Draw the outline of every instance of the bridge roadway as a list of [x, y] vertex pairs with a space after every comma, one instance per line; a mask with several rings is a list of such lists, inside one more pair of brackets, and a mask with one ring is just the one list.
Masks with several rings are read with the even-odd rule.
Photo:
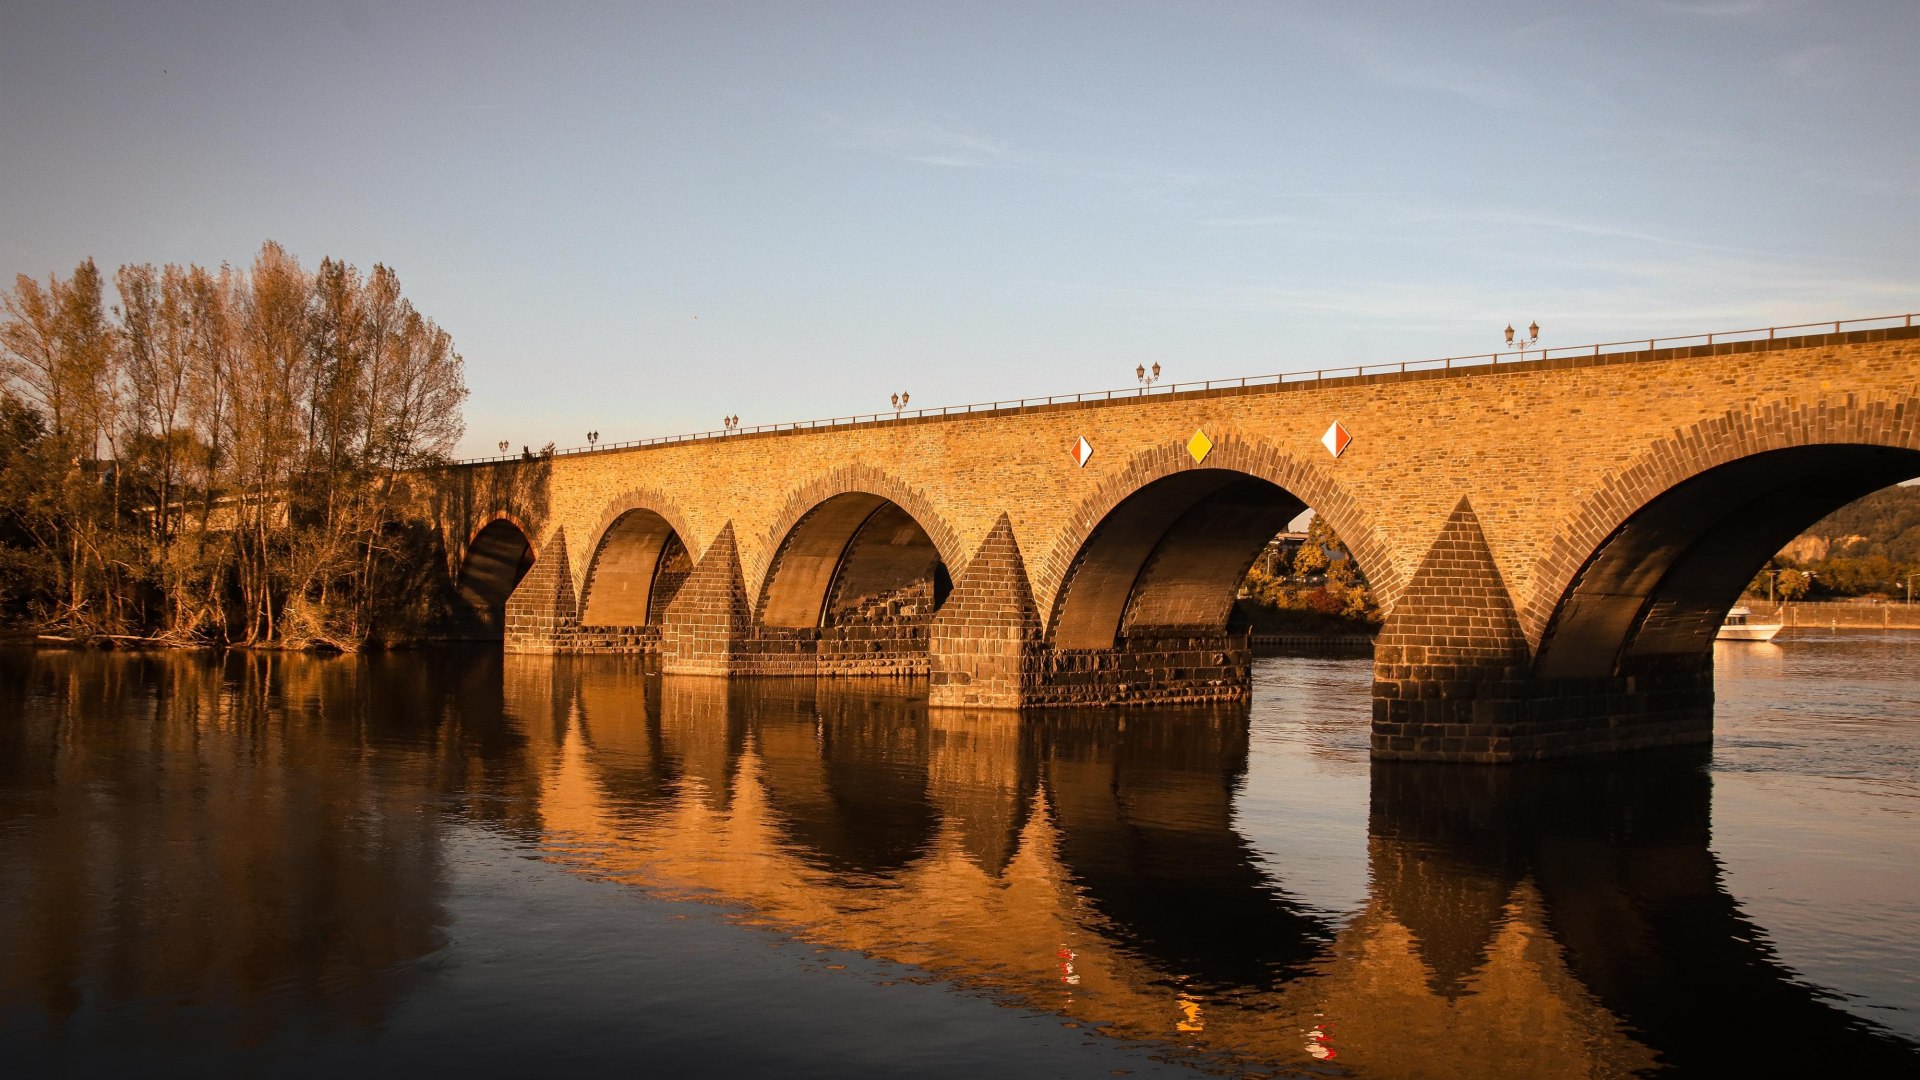
[[[456, 466], [420, 497], [442, 536], [474, 629], [514, 652], [655, 652], [669, 674], [927, 676], [932, 706], [981, 708], [1237, 700], [1249, 694], [1250, 649], [1228, 618], [1243, 574], [1270, 537], [1310, 506], [1346, 541], [1386, 613], [1375, 655], [1373, 754], [1382, 759], [1507, 761], [1711, 740], [1713, 634], [1725, 611], [1775, 550], [1821, 516], [1866, 493], [1920, 474], [1920, 332], [1909, 315], [1874, 328], [1505, 363], [1012, 407]], [[1323, 441], [1336, 423], [1352, 440], [1336, 456]]]

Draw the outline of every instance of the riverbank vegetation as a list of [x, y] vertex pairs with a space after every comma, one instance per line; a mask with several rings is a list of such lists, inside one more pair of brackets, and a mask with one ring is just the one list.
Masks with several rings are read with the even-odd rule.
[[407, 494], [403, 473], [444, 460], [462, 432], [463, 372], [451, 336], [406, 300], [394, 271], [377, 264], [367, 274], [330, 257], [308, 272], [286, 249], [268, 241], [246, 269], [144, 264], [119, 267], [109, 283], [91, 259], [42, 281], [22, 274], [0, 299], [0, 622], [73, 638], [150, 637], [181, 644], [325, 645], [352, 649], [376, 640], [397, 606], [424, 603], [410, 584], [432, 546], [396, 523]]
[[1372, 635], [1378, 631], [1382, 618], [1378, 603], [1349, 551], [1323, 519], [1315, 514], [1303, 538], [1278, 537], [1250, 568], [1235, 605], [1234, 622], [1261, 634]]
[[1749, 595], [1787, 600], [1816, 600], [1862, 598], [1907, 600], [1912, 586], [1920, 586], [1920, 486], [1897, 486], [1878, 491], [1844, 507], [1810, 527], [1779, 553], [1748, 587]]

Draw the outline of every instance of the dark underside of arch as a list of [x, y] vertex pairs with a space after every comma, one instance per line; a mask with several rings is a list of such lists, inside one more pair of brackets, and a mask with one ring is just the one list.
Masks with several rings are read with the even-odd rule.
[[1546, 631], [1534, 666], [1537, 676], [1552, 679], [1590, 679], [1629, 675], [1651, 666], [1709, 662], [1714, 637], [1729, 608], [1766, 562], [1799, 532], [1850, 501], [1920, 474], [1920, 451], [1855, 444], [1825, 444], [1755, 454], [1683, 480], [1632, 515], [1594, 552], [1562, 599]]
[[602, 647], [647, 647], [657, 640], [663, 613], [693, 570], [693, 562], [683, 540], [662, 515], [645, 509], [628, 512], [606, 529], [588, 567], [581, 619], [582, 635], [593, 636]]
[[498, 638], [504, 634], [506, 604], [514, 589], [534, 564], [534, 555], [530, 542], [519, 526], [503, 518], [487, 524], [469, 543], [458, 583], [458, 593], [470, 608], [478, 633], [485, 637]]
[[1121, 502], [1097, 525], [1067, 571], [1049, 623], [1045, 678], [1038, 704], [1240, 699], [1247, 694], [1250, 656], [1244, 636], [1229, 635], [1228, 623], [1235, 598], [1250, 566], [1271, 539], [1307, 507], [1301, 500], [1268, 481], [1229, 470], [1188, 470], [1150, 483]]
[[952, 586], [950, 575], [926, 529], [899, 505], [879, 495], [854, 491], [827, 499], [794, 525], [771, 561], [760, 601], [754, 650], [761, 657], [755, 667], [767, 673], [811, 673], [849, 675], [908, 675], [926, 672], [930, 622]]
[[1127, 638], [1225, 631], [1236, 593], [1254, 559], [1286, 524], [1306, 509], [1304, 502], [1265, 480], [1225, 470], [1196, 470], [1167, 477], [1146, 486], [1113, 509], [1094, 531], [1069, 570], [1056, 603], [1050, 638], [1058, 649], [1099, 649], [1122, 645]]

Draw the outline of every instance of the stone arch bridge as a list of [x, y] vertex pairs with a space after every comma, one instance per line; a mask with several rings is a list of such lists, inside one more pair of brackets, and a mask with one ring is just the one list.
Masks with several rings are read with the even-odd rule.
[[[473, 624], [514, 652], [657, 652], [667, 673], [926, 676], [933, 706], [1003, 707], [1231, 700], [1249, 693], [1249, 640], [1228, 625], [1238, 583], [1268, 540], [1307, 507], [1324, 516], [1350, 548], [1386, 612], [1375, 654], [1373, 751], [1380, 758], [1500, 761], [1710, 740], [1713, 635], [1727, 608], [1775, 550], [1816, 519], [1869, 491], [1920, 475], [1920, 332], [1908, 317], [1877, 328], [1544, 359], [1044, 404], [715, 437], [452, 468], [431, 497]], [[1334, 425], [1351, 440], [1335, 455]]]

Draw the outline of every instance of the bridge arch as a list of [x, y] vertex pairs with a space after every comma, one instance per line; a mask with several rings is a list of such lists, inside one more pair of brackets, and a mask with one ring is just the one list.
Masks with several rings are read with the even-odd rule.
[[539, 558], [533, 531], [511, 512], [498, 511], [485, 518], [467, 541], [456, 581], [456, 591], [469, 606], [481, 629], [491, 637], [503, 634], [505, 627], [505, 606], [514, 589]]
[[1182, 445], [1143, 452], [1082, 503], [1039, 568], [1037, 594], [1053, 598], [1045, 636], [1056, 649], [1111, 649], [1128, 628], [1224, 631], [1237, 589], [1254, 559], [1287, 522], [1309, 507], [1324, 517], [1350, 550], [1385, 611], [1401, 592], [1401, 577], [1386, 545], [1351, 497], [1321, 468], [1307, 465], [1265, 444], [1229, 434], [1221, 437], [1201, 464]]
[[667, 606], [691, 572], [695, 560], [686, 516], [672, 500], [652, 489], [641, 487], [627, 491], [610, 502], [593, 532], [582, 588], [581, 625], [639, 627], [658, 624]]
[[805, 517], [826, 501], [838, 495], [859, 493], [879, 496], [903, 509], [926, 533], [943, 563], [954, 570], [964, 566], [969, 555], [955, 532], [922, 490], [884, 471], [861, 463], [834, 470], [791, 491], [763, 536], [760, 550], [744, 568], [749, 583], [759, 583], [764, 591], [765, 579], [783, 544]]
[[771, 654], [816, 655], [821, 673], [862, 674], [902, 674], [924, 670], [931, 617], [952, 589], [951, 559], [959, 547], [955, 534], [920, 492], [876, 470], [857, 466], [835, 472], [793, 492], [766, 538], [767, 557], [753, 611], [756, 633]]
[[1873, 491], [1920, 475], [1920, 398], [1862, 400], [1850, 394], [1844, 403], [1780, 400], [1752, 410], [1731, 411], [1657, 441], [1624, 469], [1611, 473], [1559, 532], [1534, 569], [1534, 589], [1520, 622], [1535, 646], [1534, 671], [1542, 678], [1608, 678], [1669, 658], [1709, 659], [1716, 629], [1743, 589], [1773, 554], [1814, 521]]

